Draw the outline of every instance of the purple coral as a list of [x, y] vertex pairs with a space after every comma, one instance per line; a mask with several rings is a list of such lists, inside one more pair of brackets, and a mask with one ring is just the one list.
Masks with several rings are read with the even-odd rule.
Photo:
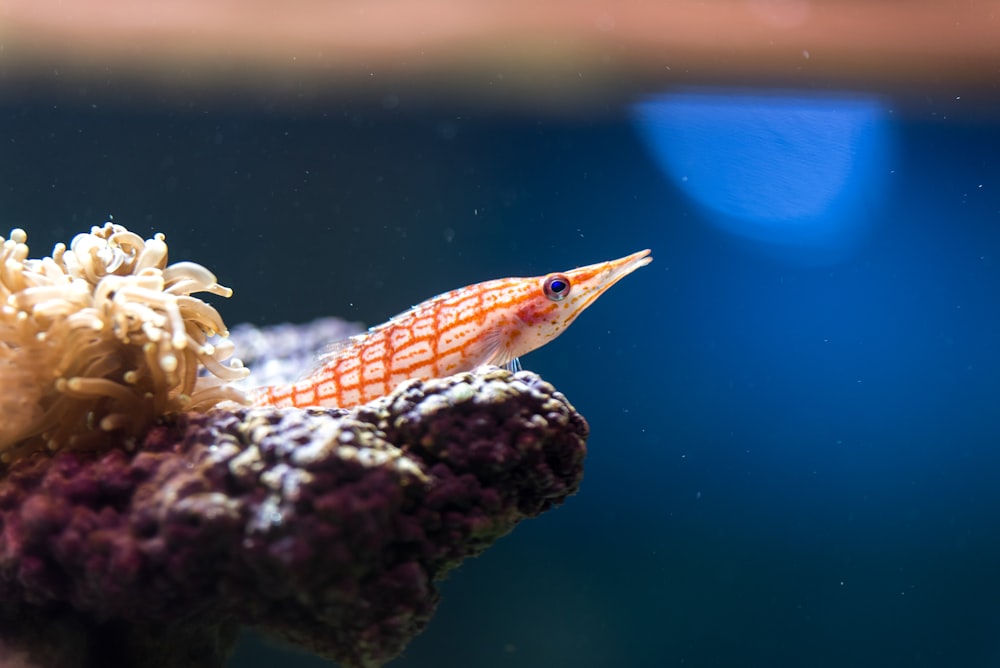
[[558, 391], [531, 373], [512, 374], [495, 368], [433, 381], [407, 383], [382, 399], [349, 411], [255, 409], [182, 416], [154, 427], [132, 453], [120, 448], [97, 454], [62, 452], [15, 462], [0, 482], [0, 653], [21, 657], [27, 667], [65, 665], [64, 642], [73, 665], [109, 665], [109, 659], [144, 665], [221, 665], [241, 626], [291, 641], [348, 666], [377, 666], [392, 658], [428, 623], [438, 598], [434, 582], [462, 560], [477, 554], [524, 519], [545, 511], [576, 491], [582, 475], [587, 424]]

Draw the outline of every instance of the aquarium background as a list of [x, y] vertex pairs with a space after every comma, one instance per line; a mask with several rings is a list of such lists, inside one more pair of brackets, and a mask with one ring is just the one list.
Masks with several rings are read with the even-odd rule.
[[[222, 102], [132, 100], [80, 89], [78, 96], [13, 96], [0, 101], [0, 227], [25, 227], [34, 256], [109, 218], [143, 234], [166, 232], [173, 258], [205, 263], [237, 294], [218, 305], [229, 323], [303, 321], [329, 314], [373, 325], [436, 293], [489, 278], [562, 270], [651, 248], [656, 261], [614, 287], [556, 342], [521, 361], [556, 385], [588, 419], [592, 429], [584, 484], [565, 506], [523, 525], [441, 583], [442, 601], [429, 627], [392, 666], [399, 668], [601, 666], [1000, 666], [1000, 411], [1000, 132], [988, 114], [967, 111], [960, 96], [907, 103], [844, 92], [819, 97], [795, 91], [700, 90], [645, 98], [587, 115], [500, 113], [397, 95], [303, 106], [263, 99]], [[328, 665], [320, 660], [248, 635], [230, 662], [231, 667]]]

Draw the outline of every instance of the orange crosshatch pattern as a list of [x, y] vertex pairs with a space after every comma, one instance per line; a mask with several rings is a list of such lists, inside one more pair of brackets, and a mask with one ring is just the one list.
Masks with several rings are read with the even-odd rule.
[[647, 249], [619, 259], [538, 277], [491, 280], [444, 293], [422, 303], [384, 323], [336, 345], [321, 358], [321, 366], [307, 378], [291, 384], [259, 388], [253, 394], [254, 404], [287, 407], [321, 406], [349, 408], [385, 395], [404, 380], [440, 377], [471, 370], [485, 364], [504, 365], [554, 339], [571, 324], [582, 311], [621, 278], [652, 261]]

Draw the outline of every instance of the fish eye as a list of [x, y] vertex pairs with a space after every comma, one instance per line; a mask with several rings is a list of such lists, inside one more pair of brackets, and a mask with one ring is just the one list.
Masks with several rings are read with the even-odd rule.
[[546, 277], [543, 286], [544, 295], [553, 301], [562, 301], [569, 293], [571, 288], [571, 284], [568, 278], [561, 274], [553, 274]]

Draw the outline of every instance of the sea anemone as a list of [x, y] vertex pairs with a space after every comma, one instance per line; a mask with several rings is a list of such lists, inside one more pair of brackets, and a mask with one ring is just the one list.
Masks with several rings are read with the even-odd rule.
[[50, 258], [28, 259], [27, 235], [22, 229], [12, 229], [9, 239], [0, 239], [0, 460], [7, 463], [37, 450], [92, 449], [110, 441], [106, 432], [120, 432], [126, 443], [146, 430], [160, 415], [182, 411], [204, 411], [225, 400], [245, 402], [243, 393], [228, 384], [248, 374], [239, 359], [224, 365], [234, 349], [226, 338], [208, 340], [229, 335], [217, 309], [190, 294], [203, 291], [226, 297], [232, 294], [206, 267], [186, 261], [167, 265], [168, 247], [161, 233], [147, 240], [111, 222], [75, 237], [69, 247], [57, 243]]

